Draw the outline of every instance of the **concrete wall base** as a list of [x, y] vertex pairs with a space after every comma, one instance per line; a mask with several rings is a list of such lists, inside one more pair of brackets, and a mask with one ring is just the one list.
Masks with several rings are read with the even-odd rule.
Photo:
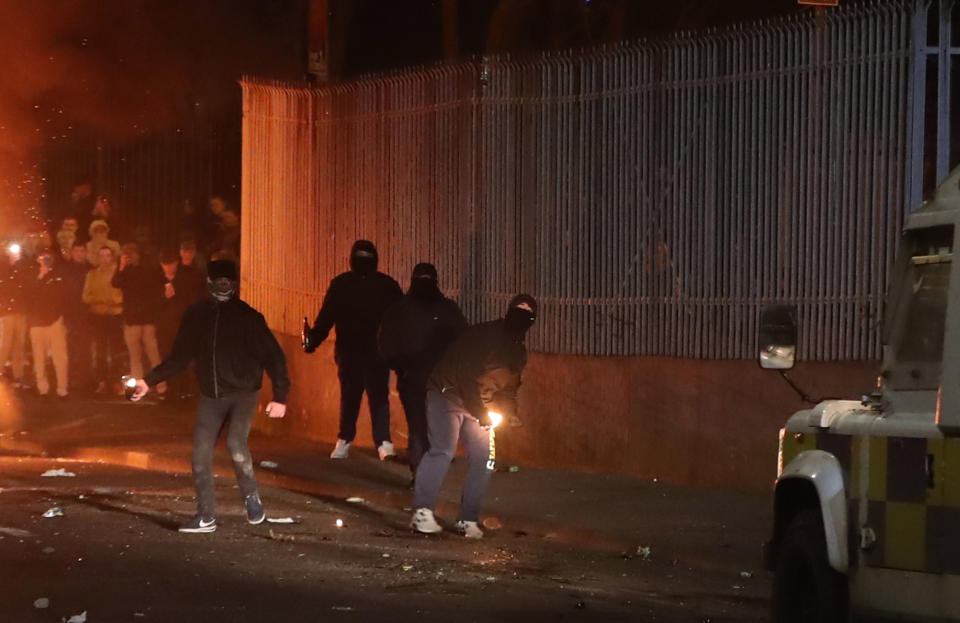
[[[522, 427], [501, 429], [497, 436], [498, 464], [614, 473], [684, 485], [720, 486], [752, 491], [769, 489], [775, 476], [778, 431], [792, 412], [807, 407], [776, 372], [763, 370], [753, 361], [720, 361], [649, 357], [595, 357], [531, 353], [520, 395]], [[255, 428], [267, 434], [296, 436], [333, 444], [338, 432], [339, 390], [331, 343], [326, 343], [312, 355], [303, 354], [297, 338], [280, 334], [279, 339], [287, 355], [293, 387], [285, 420], [257, 419]], [[801, 363], [789, 374], [813, 397], [858, 398], [875, 387], [878, 362], [844, 362], [836, 363]], [[391, 393], [391, 428], [396, 446], [406, 447], [406, 427], [401, 405], [393, 387]], [[357, 446], [372, 446], [369, 413], [364, 400], [358, 425]], [[271, 397], [268, 383], [262, 400]]]

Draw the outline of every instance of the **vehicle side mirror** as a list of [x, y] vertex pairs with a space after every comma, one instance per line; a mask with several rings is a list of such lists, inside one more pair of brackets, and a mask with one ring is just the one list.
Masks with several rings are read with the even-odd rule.
[[796, 318], [796, 307], [792, 305], [767, 305], [762, 308], [761, 313], [758, 344], [759, 348], [759, 361], [762, 368], [766, 369], [787, 370], [794, 366], [797, 339]]

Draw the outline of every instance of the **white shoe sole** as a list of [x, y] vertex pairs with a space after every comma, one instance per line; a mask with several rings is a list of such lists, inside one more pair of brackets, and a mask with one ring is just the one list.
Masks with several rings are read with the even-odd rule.
[[251, 525], [258, 525], [264, 522], [266, 518], [265, 514], [256, 520], [250, 520], [248, 517], [248, 523]]
[[411, 522], [410, 528], [416, 532], [424, 534], [435, 534], [439, 533], [443, 531], [442, 527], [438, 526], [435, 528], [430, 528], [419, 526]]
[[216, 531], [216, 526], [207, 526], [209, 527], [195, 528], [179, 528], [178, 532], [182, 533], [191, 534], [208, 533], [212, 533]]

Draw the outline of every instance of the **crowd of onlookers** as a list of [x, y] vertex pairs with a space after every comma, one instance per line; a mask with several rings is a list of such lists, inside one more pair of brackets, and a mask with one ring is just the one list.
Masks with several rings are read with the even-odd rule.
[[[109, 198], [101, 197], [84, 204], [74, 193], [73, 209], [57, 222], [57, 232], [38, 231], [19, 237], [7, 236], [0, 261], [0, 366], [12, 387], [25, 390], [34, 387], [39, 395], [65, 398], [72, 393], [122, 394], [121, 376], [144, 377], [144, 358], [152, 368], [171, 347], [183, 312], [205, 293], [204, 263], [209, 259], [239, 259], [240, 219], [219, 196], [210, 200], [208, 213], [198, 214], [187, 201], [179, 215], [176, 240], [153, 241], [148, 227], [136, 226], [128, 236], [114, 222]], [[157, 387], [157, 395], [161, 400], [172, 394], [179, 398], [191, 396], [193, 383], [186, 379], [173, 388]]]

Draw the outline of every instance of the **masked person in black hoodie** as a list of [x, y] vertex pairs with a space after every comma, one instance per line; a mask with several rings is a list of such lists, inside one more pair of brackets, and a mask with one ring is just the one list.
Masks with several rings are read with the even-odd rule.
[[411, 473], [415, 475], [421, 459], [429, 447], [426, 416], [426, 389], [429, 375], [446, 350], [458, 335], [467, 327], [467, 323], [457, 303], [445, 297], [439, 289], [436, 267], [428, 263], [420, 263], [414, 267], [408, 292], [385, 312], [378, 335], [378, 347], [383, 358], [397, 374], [397, 387], [407, 422], [409, 435], [408, 452]]
[[528, 358], [524, 342], [526, 333], [536, 319], [537, 303], [533, 297], [521, 294], [512, 299], [504, 318], [475, 325], [466, 330], [446, 352], [429, 377], [427, 389], [427, 418], [430, 449], [422, 459], [416, 475], [411, 528], [422, 533], [435, 533], [443, 531], [433, 515], [438, 493], [455, 453], [458, 440], [463, 441], [468, 463], [468, 470], [457, 526], [459, 532], [469, 538], [481, 538], [483, 533], [478, 524], [480, 505], [495, 464], [495, 451], [491, 429], [497, 425], [492, 412], [501, 418], [515, 415], [520, 376]]
[[274, 398], [265, 409], [270, 417], [279, 418], [285, 415], [285, 401], [290, 387], [284, 354], [261, 314], [236, 296], [238, 278], [236, 264], [228, 259], [209, 262], [207, 269], [207, 285], [210, 296], [192, 305], [185, 311], [170, 355], [137, 384], [132, 400], [139, 400], [153, 387], [183, 371], [194, 362], [201, 391], [194, 434], [192, 466], [197, 494], [198, 514], [179, 531], [191, 533], [213, 532], [216, 528], [215, 497], [212, 469], [213, 452], [219, 432], [225, 421], [229, 420], [227, 443], [250, 524], [259, 524], [266, 518], [258, 491], [247, 441], [265, 369], [272, 382]]
[[331, 328], [336, 327], [335, 357], [341, 389], [340, 424], [337, 443], [330, 457], [336, 459], [347, 458], [350, 444], [354, 440], [362, 395], [366, 391], [371, 415], [374, 441], [381, 461], [395, 454], [390, 434], [388, 391], [389, 387], [389, 368], [377, 350], [377, 332], [386, 309], [404, 294], [394, 278], [377, 271], [378, 258], [375, 246], [367, 240], [358, 240], [353, 245], [350, 258], [351, 271], [340, 274], [332, 280], [314, 324], [304, 335], [304, 350], [311, 354], [327, 337]]

